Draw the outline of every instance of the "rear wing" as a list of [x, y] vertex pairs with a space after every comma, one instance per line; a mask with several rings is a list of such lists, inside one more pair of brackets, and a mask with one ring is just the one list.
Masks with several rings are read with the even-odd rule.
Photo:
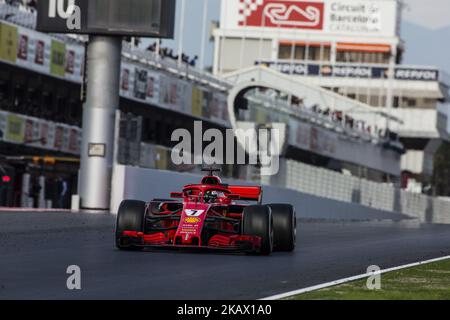
[[263, 202], [262, 201], [262, 188], [258, 186], [228, 186], [228, 189], [232, 192], [230, 193], [239, 195], [241, 200], [253, 201], [257, 201], [259, 203]]

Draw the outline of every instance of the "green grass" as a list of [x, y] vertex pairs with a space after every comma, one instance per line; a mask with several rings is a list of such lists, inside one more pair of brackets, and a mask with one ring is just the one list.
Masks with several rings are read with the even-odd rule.
[[381, 290], [369, 290], [366, 286], [367, 278], [345, 284], [327, 288], [289, 298], [287, 300], [450, 300], [450, 260], [443, 261], [411, 268], [383, 274], [381, 276]]

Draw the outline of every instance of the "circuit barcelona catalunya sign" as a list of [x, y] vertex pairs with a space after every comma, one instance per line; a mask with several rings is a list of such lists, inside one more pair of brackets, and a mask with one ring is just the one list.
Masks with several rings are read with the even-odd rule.
[[324, 11], [324, 2], [284, 1], [245, 0], [241, 0], [241, 7], [239, 11], [240, 18], [239, 25], [242, 26], [272, 27], [291, 28], [314, 29], [320, 30], [323, 29]]
[[247, 28], [286, 29], [300, 29], [309, 32], [324, 32], [332, 34], [351, 34], [381, 36], [395, 36], [398, 32], [398, 17], [397, 12], [398, 8], [395, 1], [361, 0], [227, 0], [222, 3], [222, 20], [224, 29]]

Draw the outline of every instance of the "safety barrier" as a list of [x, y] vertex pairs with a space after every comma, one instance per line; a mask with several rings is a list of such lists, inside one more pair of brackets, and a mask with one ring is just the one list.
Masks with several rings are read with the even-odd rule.
[[[116, 213], [121, 201], [125, 199], [133, 199], [145, 201], [149, 201], [154, 198], [167, 198], [170, 192], [176, 191], [180, 191], [183, 186], [187, 184], [198, 183], [201, 177], [199, 174], [182, 173], [170, 171], [135, 167], [114, 164], [111, 203], [111, 212]], [[374, 209], [357, 204], [328, 199], [292, 190], [270, 186], [263, 186], [263, 203], [290, 203], [295, 207], [299, 218], [306, 219], [349, 220], [390, 219], [398, 220], [408, 218], [407, 216], [397, 213]], [[247, 182], [224, 179], [224, 183], [239, 184], [256, 184]]]
[[325, 169], [315, 167], [291, 160], [286, 160], [281, 163], [281, 170], [278, 176], [270, 180], [271, 184], [328, 199], [357, 204], [367, 207], [385, 211], [401, 213], [419, 219], [424, 222], [437, 223], [450, 223], [450, 200], [439, 198], [430, 197], [422, 194], [417, 194], [405, 191], [398, 188], [391, 184], [374, 182]]
[[[314, 202], [307, 211], [308, 216], [317, 217], [317, 210], [321, 215], [328, 210], [332, 211], [336, 205], [346, 208], [348, 204], [356, 205], [360, 212], [360, 216], [355, 212], [354, 217], [365, 216], [369, 207], [377, 212], [387, 212], [401, 214], [418, 219], [423, 222], [436, 223], [450, 223], [450, 199], [429, 197], [425, 195], [408, 192], [397, 188], [393, 184], [375, 182], [290, 160], [280, 159], [280, 171], [276, 176], [268, 177], [260, 177], [260, 182], [256, 178], [253, 183], [260, 183], [271, 190], [271, 201], [297, 201], [302, 208], [313, 199], [324, 202], [319, 205]], [[124, 149], [119, 151], [117, 167], [126, 168], [126, 172], [141, 172], [145, 175], [146, 171], [156, 175], [155, 171], [165, 172], [169, 175], [181, 176], [188, 172], [199, 174], [198, 165], [174, 166], [170, 158], [171, 149], [141, 142], [140, 149], [135, 151], [135, 156], [123, 154]], [[141, 178], [139, 173], [135, 177], [138, 184]], [[336, 217], [336, 213], [330, 212], [326, 214]], [[149, 176], [150, 182], [154, 178]], [[246, 173], [247, 179], [251, 176]], [[302, 195], [301, 201], [297, 198]], [[293, 194], [286, 198], [289, 193]], [[179, 187], [172, 184], [174, 188]]]

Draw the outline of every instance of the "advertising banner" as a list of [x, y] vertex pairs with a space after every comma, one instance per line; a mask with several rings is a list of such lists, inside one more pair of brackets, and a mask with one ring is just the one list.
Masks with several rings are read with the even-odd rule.
[[84, 69], [84, 48], [80, 46], [66, 44], [65, 65], [65, 78], [74, 82], [81, 82], [83, 75]]
[[17, 27], [8, 24], [0, 23], [0, 59], [3, 60], [14, 63], [16, 61], [17, 53]]
[[25, 119], [25, 136], [24, 141], [27, 143], [29, 143], [39, 138], [39, 126], [38, 122], [31, 118], [27, 119]]
[[160, 103], [169, 109], [179, 111], [190, 114], [192, 109], [189, 104], [192, 100], [192, 88], [190, 84], [185, 81], [180, 80], [176, 78], [167, 76], [159, 75]]
[[0, 111], [0, 140], [5, 142], [17, 144], [25, 144], [32, 147], [63, 152], [73, 154], [79, 154], [81, 142], [81, 130], [80, 128], [52, 122], [7, 112]]
[[[342, 77], [351, 78], [387, 79], [389, 71], [387, 67], [349, 65], [342, 65], [338, 64], [334, 65], [323, 65], [312, 63], [299, 63], [267, 61], [257, 61], [255, 65], [264, 65], [285, 74], [304, 76]], [[394, 77], [398, 80], [423, 81], [439, 81], [439, 70], [435, 69], [429, 69], [403, 67], [396, 67]]]
[[394, 34], [387, 34], [387, 30], [383, 24], [389, 22], [389, 26], [395, 31], [395, 26], [394, 22], [396, 17], [391, 15], [390, 8], [395, 12], [396, 1], [389, 1], [345, 0], [337, 0], [335, 1], [327, 1], [327, 30], [332, 33], [349, 34], [371, 34], [384, 35], [388, 36]]
[[140, 159], [139, 166], [145, 168], [155, 168], [155, 157], [154, 148], [155, 148], [152, 144], [141, 143], [140, 150]]
[[326, 156], [335, 156], [337, 152], [337, 147], [339, 142], [337, 134], [329, 131], [325, 129], [313, 126], [312, 125], [295, 120], [291, 120], [289, 123], [290, 129], [289, 137], [291, 145], [295, 146], [301, 149], [309, 151]]
[[[228, 112], [226, 106], [226, 96], [206, 86], [202, 87], [195, 85], [190, 81], [183, 80], [136, 63], [123, 61], [121, 67], [120, 96], [165, 108], [208, 119], [216, 120], [222, 124], [228, 125]], [[55, 39], [51, 36], [29, 29], [12, 25], [8, 23], [0, 23], [0, 60], [13, 63], [17, 66], [77, 83], [81, 83], [83, 74], [85, 53], [84, 47], [74, 43], [65, 43]], [[50, 133], [55, 127], [49, 126]], [[214, 110], [209, 110], [210, 102]], [[46, 147], [55, 148], [51, 145]]]
[[210, 112], [209, 117], [211, 120], [219, 121], [222, 120], [221, 117], [222, 116], [221, 111], [221, 106], [220, 95], [217, 93], [213, 93], [210, 98], [209, 104], [209, 108]]
[[146, 70], [142, 69], [135, 68], [134, 79], [134, 97], [141, 100], [145, 100], [146, 98], [147, 92], [147, 88], [148, 74]]
[[76, 128], [71, 128], [70, 131], [69, 142], [67, 151], [74, 154], [80, 154], [81, 138], [81, 131]]
[[139, 67], [133, 64], [124, 62], [121, 67], [120, 92], [121, 96], [130, 98], [153, 104], [158, 104], [160, 99], [159, 98], [160, 93], [159, 74], [151, 70]]
[[169, 157], [170, 157], [169, 152], [166, 148], [158, 146], [154, 146], [155, 158], [155, 168], [161, 170], [166, 170], [168, 169]]
[[329, 34], [352, 35], [367, 35], [389, 37], [397, 36], [398, 4], [393, 0], [228, 0], [222, 2], [222, 13], [221, 20], [223, 29], [250, 28], [264, 28], [268, 30], [279, 29], [300, 29], [306, 32], [323, 32]]
[[20, 34], [18, 38], [19, 39], [18, 43], [17, 58], [23, 60], [28, 60], [28, 56], [29, 40], [28, 36], [23, 34]]
[[151, 101], [157, 98], [159, 89], [157, 86], [158, 86], [158, 82], [156, 76], [153, 74], [148, 74], [147, 77], [146, 97], [146, 99], [148, 99]]
[[50, 73], [55, 76], [64, 77], [65, 73], [66, 50], [66, 46], [65, 43], [59, 41], [53, 40], [51, 42], [51, 56]]
[[241, 5], [239, 12], [239, 26], [248, 26], [274, 28], [293, 28], [310, 29], [323, 30], [324, 2], [288, 1], [268, 0], [264, 1], [260, 0], [255, 1], [249, 0], [240, 1]]
[[128, 98], [132, 97], [131, 91], [132, 85], [131, 83], [134, 78], [134, 66], [128, 63], [123, 62], [121, 68], [120, 89], [120, 95], [124, 97], [128, 97]]
[[5, 141], [15, 143], [24, 143], [25, 137], [25, 122], [23, 117], [18, 116], [14, 114], [8, 114], [7, 117], [7, 124], [6, 128]]
[[292, 145], [296, 146], [304, 150], [309, 150], [310, 147], [311, 131], [312, 126], [308, 124], [304, 124], [297, 121], [292, 120], [290, 123], [290, 129], [291, 131], [289, 136], [291, 137], [291, 141]]
[[7, 128], [7, 114], [3, 112], [0, 112], [0, 140], [2, 140], [4, 139]]
[[202, 117], [203, 101], [203, 96], [204, 92], [199, 87], [193, 86], [192, 89], [192, 115], [199, 117]]
[[[44, 35], [41, 35], [35, 31], [23, 28], [18, 28], [17, 39], [18, 43], [16, 65], [25, 68], [38, 72], [46, 74], [50, 74], [51, 43], [51, 39]], [[75, 82], [77, 79], [73, 79]]]
[[34, 62], [37, 65], [44, 65], [45, 53], [45, 42], [41, 40], [35, 40]]

